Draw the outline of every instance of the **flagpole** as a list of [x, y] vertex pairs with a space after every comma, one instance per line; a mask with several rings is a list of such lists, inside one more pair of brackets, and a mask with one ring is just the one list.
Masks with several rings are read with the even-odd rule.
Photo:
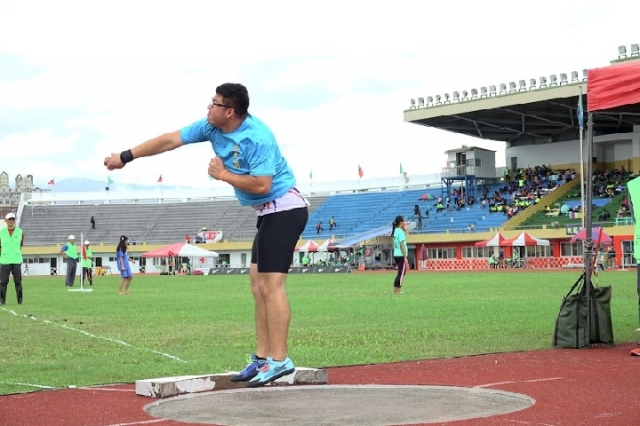
[[80, 290], [83, 291], [84, 287], [83, 288], [84, 280], [83, 266], [84, 262], [84, 250], [86, 250], [84, 242], [84, 234], [82, 233], [79, 235], [81, 236], [80, 240], [82, 245], [81, 247], [79, 260], [80, 266], [80, 276], [81, 274], [80, 283]]
[[583, 124], [583, 117], [582, 94], [582, 86], [579, 86], [580, 91], [580, 95], [578, 109], [578, 118], [580, 127], [579, 132], [580, 154], [580, 182], [581, 204], [581, 214], [582, 218], [581, 222], [583, 229], [585, 226], [585, 218], [586, 214], [585, 207], [585, 197], [584, 188], [585, 184], [584, 163], [584, 157], [583, 148], [584, 142], [583, 137], [584, 133]]

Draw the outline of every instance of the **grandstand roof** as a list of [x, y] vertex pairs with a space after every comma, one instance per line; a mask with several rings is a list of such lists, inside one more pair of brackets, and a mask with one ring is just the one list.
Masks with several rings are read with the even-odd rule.
[[445, 151], [445, 153], [449, 153], [466, 152], [476, 150], [481, 150], [491, 152], [496, 152], [496, 151], [478, 147], [474, 146], [464, 146], [464, 145], [460, 148], [458, 148]]
[[[422, 98], [418, 105], [404, 111], [404, 121], [489, 140], [509, 142], [512, 146], [537, 143], [545, 143], [579, 139], [579, 127], [577, 119], [577, 110], [579, 97], [582, 87], [584, 110], [587, 105], [587, 84], [585, 80], [542, 88], [524, 87], [482, 97], [466, 98], [452, 102], [422, 105]], [[632, 132], [635, 125], [640, 125], [640, 117], [632, 111], [617, 111], [594, 114], [594, 134], [599, 135]]]

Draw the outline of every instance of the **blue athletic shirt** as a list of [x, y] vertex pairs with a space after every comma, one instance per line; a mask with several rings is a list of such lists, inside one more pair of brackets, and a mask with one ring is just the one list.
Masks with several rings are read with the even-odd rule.
[[[117, 267], [121, 272], [121, 265], [124, 264], [124, 270], [130, 270], [129, 260], [127, 252], [121, 250], [117, 250], [116, 257]], [[122, 262], [121, 264], [121, 260], [122, 258]]]
[[258, 205], [268, 203], [285, 195], [295, 184], [295, 177], [287, 162], [281, 153], [274, 136], [268, 127], [261, 121], [249, 114], [237, 130], [229, 133], [223, 133], [220, 129], [209, 124], [206, 118], [200, 120], [180, 130], [180, 137], [184, 144], [196, 143], [210, 141], [214, 152], [223, 162], [227, 170], [231, 173], [242, 175], [261, 176], [272, 176], [272, 185], [268, 194], [254, 194], [235, 188], [235, 194], [241, 205]]

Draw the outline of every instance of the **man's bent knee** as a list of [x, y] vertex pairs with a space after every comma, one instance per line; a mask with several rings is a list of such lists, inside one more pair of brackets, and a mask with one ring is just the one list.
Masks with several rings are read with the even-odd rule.
[[286, 280], [287, 274], [279, 273], [273, 273], [258, 273], [258, 277], [257, 282], [260, 293], [265, 297], [284, 290], [284, 285]]

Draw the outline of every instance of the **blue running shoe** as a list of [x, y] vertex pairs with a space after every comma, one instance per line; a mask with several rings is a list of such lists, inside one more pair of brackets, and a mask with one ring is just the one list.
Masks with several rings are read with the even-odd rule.
[[247, 356], [247, 360], [248, 364], [242, 371], [230, 377], [230, 382], [244, 382], [248, 381], [253, 378], [257, 375], [260, 368], [264, 366], [266, 362], [264, 359], [259, 359], [255, 354], [251, 354], [253, 355]]
[[278, 362], [274, 361], [271, 357], [267, 357], [266, 363], [259, 369], [258, 373], [254, 378], [247, 382], [247, 387], [252, 388], [262, 386], [272, 382], [284, 376], [291, 374], [295, 371], [295, 366], [289, 357], [286, 357], [284, 361]]

